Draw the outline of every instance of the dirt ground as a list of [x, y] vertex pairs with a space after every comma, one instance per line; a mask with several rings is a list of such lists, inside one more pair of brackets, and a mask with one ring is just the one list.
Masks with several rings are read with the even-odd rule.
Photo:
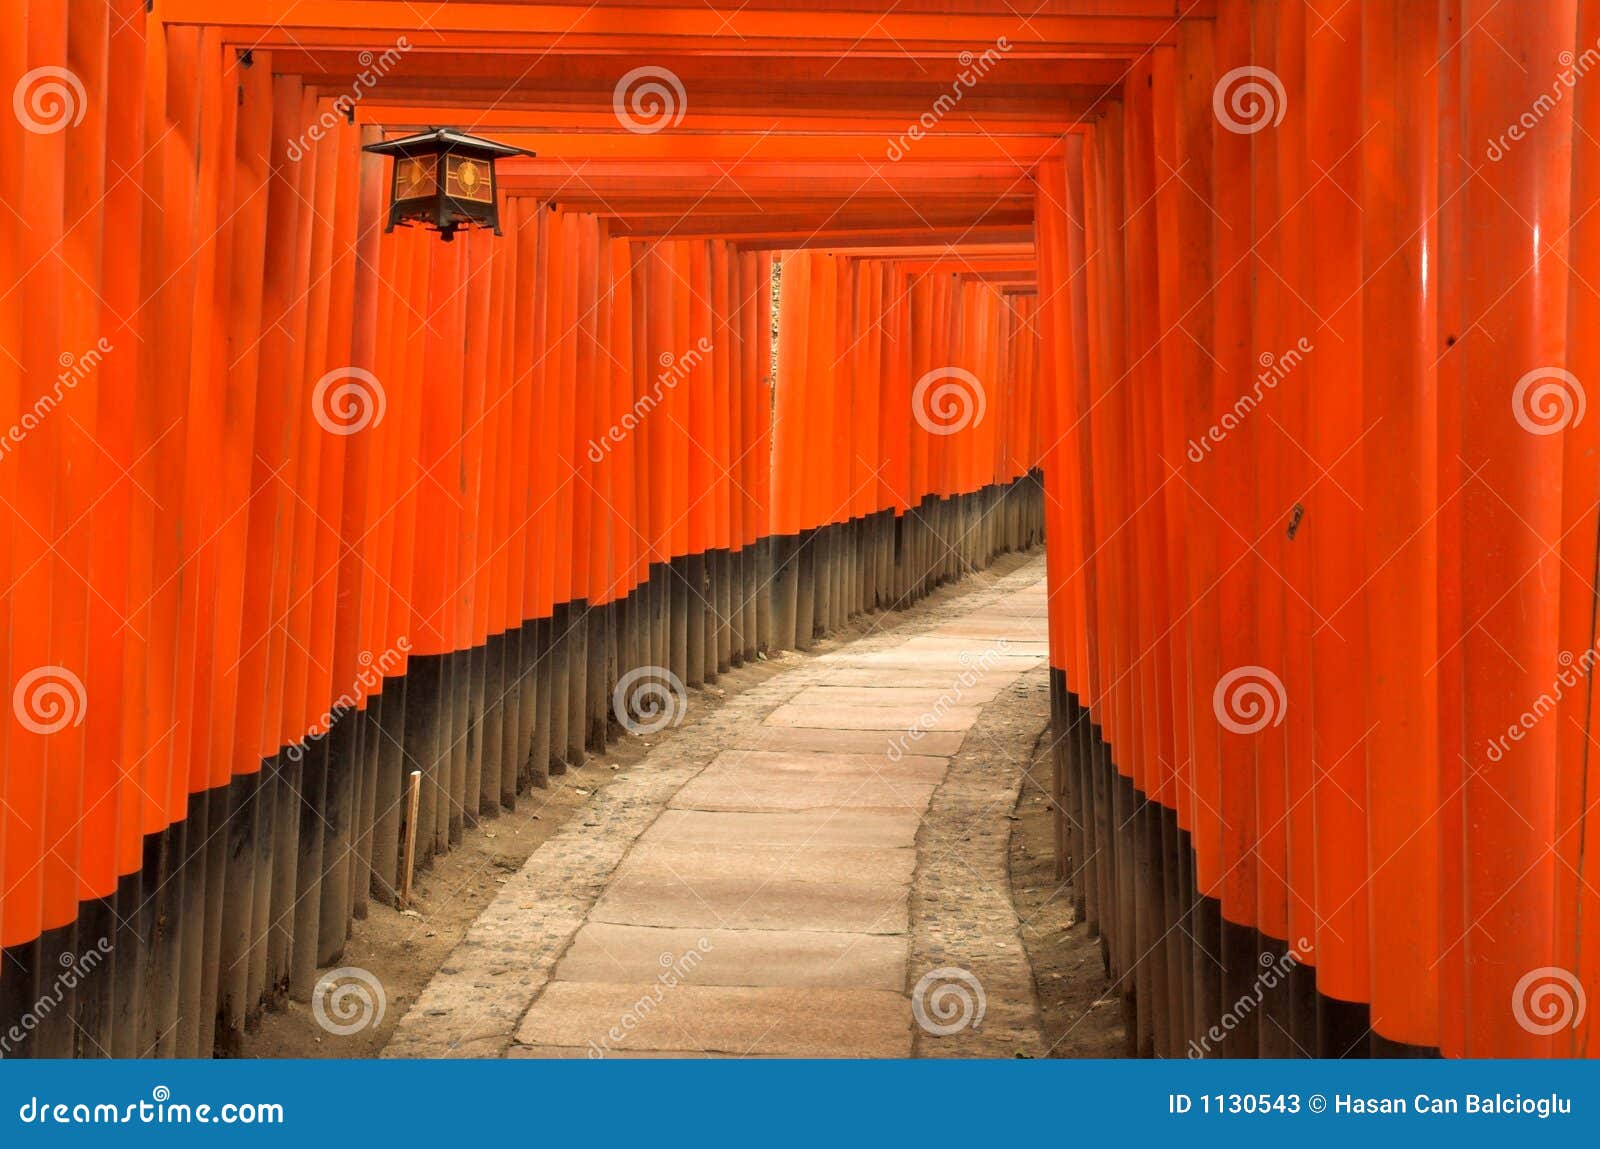
[[1054, 1058], [1123, 1058], [1125, 1030], [1119, 999], [1105, 993], [1108, 983], [1099, 940], [1089, 936], [1088, 927], [1075, 921], [1070, 881], [1056, 878], [1053, 822], [1048, 794], [1051, 772], [1048, 727], [1035, 745], [1033, 761], [1024, 777], [1015, 812], [1010, 843], [1010, 866], [1013, 900], [1021, 924], [1021, 935], [1033, 968], [1048, 1055]]
[[[377, 977], [387, 993], [381, 1020], [354, 1034], [333, 1039], [317, 1023], [308, 1004], [292, 1001], [262, 1015], [259, 1026], [245, 1035], [240, 1056], [251, 1058], [377, 1057], [395, 1027], [508, 876], [518, 871], [531, 853], [586, 807], [592, 797], [659, 745], [669, 744], [681, 731], [670, 728], [648, 739], [623, 738], [576, 770], [551, 778], [548, 790], [530, 790], [519, 796], [517, 809], [486, 820], [465, 833], [462, 843], [416, 876], [414, 908], [404, 913], [374, 902], [366, 919], [355, 923], [339, 965], [363, 968]], [[715, 685], [689, 691], [688, 720], [682, 730], [714, 711], [724, 699], [865, 634], [919, 618], [972, 591], [979, 590], [1038, 555], [1005, 555], [987, 570], [939, 590], [907, 611], [867, 613], [805, 654], [789, 652], [723, 673]]]

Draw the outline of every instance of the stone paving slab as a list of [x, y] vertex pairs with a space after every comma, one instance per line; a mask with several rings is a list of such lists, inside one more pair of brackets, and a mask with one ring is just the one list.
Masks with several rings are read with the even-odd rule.
[[660, 839], [640, 840], [617, 870], [618, 879], [629, 876], [677, 879], [697, 888], [701, 875], [756, 874], [777, 880], [827, 882], [847, 880], [900, 885], [909, 883], [916, 864], [916, 850], [833, 845], [824, 847], [813, 843], [794, 846], [689, 843]]
[[965, 676], [953, 676], [945, 671], [918, 672], [902, 669], [887, 674], [882, 668], [834, 666], [827, 674], [795, 695], [796, 702], [804, 695], [823, 690], [831, 692], [849, 689], [882, 688], [893, 690], [931, 687], [936, 693], [948, 690], [956, 678], [976, 689], [990, 691], [1008, 684], [1015, 678], [1017, 672], [1010, 670], [984, 671], [971, 667]]
[[[801, 1057], [904, 1057], [910, 1055], [912, 1021], [907, 997], [898, 992], [851, 989], [767, 987], [722, 987], [681, 984], [658, 994], [655, 981], [640, 983], [553, 982], [533, 1007], [516, 1036], [520, 1044], [588, 1048], [591, 1042], [602, 1043], [613, 1030], [622, 1034], [618, 1048], [647, 1048], [660, 1051]], [[630, 1029], [624, 1029], [624, 1015], [638, 1020]]]
[[[883, 731], [839, 730], [762, 725], [739, 732], [728, 745], [739, 748], [777, 750], [808, 750], [845, 753], [885, 753], [885, 740]], [[918, 743], [917, 750], [919, 754], [945, 756], [957, 752], [965, 735], [965, 731], [931, 731]]]
[[[876, 755], [834, 755], [826, 753], [727, 751], [703, 771], [697, 780], [705, 782], [795, 780], [846, 784], [869, 780], [887, 783], [938, 784], [947, 770], [947, 758], [908, 753], [897, 759], [890, 752], [894, 745], [893, 739], [885, 741], [884, 752]], [[902, 736], [904, 745], [915, 745], [915, 739]]]
[[[950, 640], [912, 645], [918, 639], [912, 639], [893, 647], [877, 650], [857, 650], [848, 648], [820, 656], [816, 662], [827, 667], [838, 666], [860, 668], [924, 670], [935, 672], [957, 672], [974, 666], [977, 660], [972, 649], [972, 641]], [[978, 666], [979, 670], [1009, 670], [1036, 660], [1036, 655], [1020, 655], [998, 650], [990, 655], [991, 663], [986, 666]]]
[[906, 645], [877, 652], [853, 653], [841, 652], [837, 665], [862, 669], [873, 669], [889, 677], [901, 671], [948, 674], [951, 682], [964, 673], [1004, 670], [1020, 672], [1038, 664], [1045, 655], [974, 652], [971, 648], [958, 645], [956, 640], [940, 646], [911, 647]]
[[[896, 685], [864, 686], [821, 685], [809, 688], [796, 695], [790, 706], [800, 708], [851, 706], [856, 707], [919, 707], [925, 709], [954, 693], [950, 681], [944, 681], [934, 688]], [[975, 706], [992, 700], [996, 693], [1014, 675], [1007, 675], [988, 685], [958, 683], [959, 694], [954, 701], [963, 706]]]
[[913, 728], [929, 731], [965, 731], [976, 721], [977, 709], [971, 706], [934, 707], [938, 696], [932, 696], [926, 705], [914, 706], [829, 705], [819, 706], [803, 706], [792, 703], [779, 707], [766, 720], [768, 724], [838, 729], [902, 731]]
[[578, 933], [554, 972], [559, 981], [647, 982], [682, 961], [683, 955], [693, 952], [704, 955], [686, 976], [697, 985], [817, 986], [902, 991], [905, 981], [909, 940], [903, 935], [868, 935], [840, 932], [788, 930], [735, 930], [645, 927], [590, 921]]
[[733, 811], [779, 811], [853, 809], [875, 809], [910, 812], [919, 815], [925, 809], [933, 791], [934, 785], [870, 778], [858, 780], [823, 777], [757, 776], [749, 771], [738, 776], [707, 779], [702, 776], [685, 785], [670, 802], [670, 808]]
[[901, 649], [905, 654], [915, 654], [925, 651], [935, 653], [954, 652], [959, 662], [965, 655], [967, 660], [963, 665], [985, 662], [992, 665], [1003, 662], [1020, 663], [1048, 656], [1048, 642], [1041, 640], [1026, 640], [996, 636], [977, 638], [931, 632], [908, 640]]
[[915, 813], [834, 808], [829, 809], [777, 812], [723, 812], [667, 808], [639, 840], [640, 844], [662, 841], [791, 846], [851, 844], [861, 846], [904, 847], [913, 845], [921, 822]]
[[927, 638], [945, 640], [960, 640], [966, 648], [984, 652], [992, 649], [1005, 655], [1033, 657], [1041, 656], [1039, 635], [1044, 620], [997, 617], [988, 619], [976, 618], [928, 632]]
[[590, 920], [631, 925], [766, 930], [789, 929], [879, 933], [906, 933], [908, 883], [897, 885], [868, 880], [796, 881], [761, 875], [694, 875], [691, 880], [682, 877], [628, 874], [619, 876], [592, 909]]
[[936, 783], [943, 777], [948, 765], [948, 757], [906, 752], [890, 755], [891, 740], [885, 740], [877, 753], [840, 753], [817, 751], [777, 751], [734, 749], [719, 754], [702, 775], [718, 776], [725, 771], [758, 774], [769, 773], [790, 776], [812, 776], [843, 779], [872, 777], [881, 779]]

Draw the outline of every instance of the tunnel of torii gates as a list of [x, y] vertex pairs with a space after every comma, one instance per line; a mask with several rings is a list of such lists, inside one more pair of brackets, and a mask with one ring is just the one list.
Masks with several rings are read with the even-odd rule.
[[[1005, 552], [1047, 543], [1060, 864], [1145, 1052], [1592, 1056], [1600, 956], [1600, 776], [1592, 731], [1600, 418], [1584, 418], [1585, 386], [1600, 378], [1600, 79], [1600, 2], [1048, 0], [1016, 11], [975, 0], [593, 4], [299, 0], [5, 0], [0, 72], [14, 114], [0, 116], [0, 571], [5, 679], [0, 995], [6, 1054], [228, 1054], [264, 1006], [305, 994], [373, 900], [394, 902], [408, 840], [418, 867], [620, 733], [636, 671], [651, 667], [657, 695], [836, 629], [853, 613], [903, 605]], [[391, 161], [361, 146], [444, 125], [532, 151], [497, 165], [500, 231], [384, 230]]]

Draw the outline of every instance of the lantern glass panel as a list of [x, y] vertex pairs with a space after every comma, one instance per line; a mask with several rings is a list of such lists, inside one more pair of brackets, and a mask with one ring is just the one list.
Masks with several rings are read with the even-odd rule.
[[447, 153], [445, 157], [446, 171], [446, 195], [453, 199], [482, 203], [494, 203], [490, 161], [483, 159]]
[[436, 194], [437, 188], [436, 166], [438, 157], [433, 155], [397, 157], [394, 167], [394, 197], [395, 201], [429, 198]]

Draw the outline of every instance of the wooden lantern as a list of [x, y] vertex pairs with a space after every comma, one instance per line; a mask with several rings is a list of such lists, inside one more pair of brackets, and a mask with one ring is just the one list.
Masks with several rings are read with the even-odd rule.
[[526, 150], [443, 128], [367, 145], [365, 151], [394, 157], [387, 231], [399, 224], [425, 226], [437, 230], [445, 242], [451, 242], [457, 228], [465, 226], [489, 227], [500, 235], [494, 161], [504, 157], [534, 154]]

